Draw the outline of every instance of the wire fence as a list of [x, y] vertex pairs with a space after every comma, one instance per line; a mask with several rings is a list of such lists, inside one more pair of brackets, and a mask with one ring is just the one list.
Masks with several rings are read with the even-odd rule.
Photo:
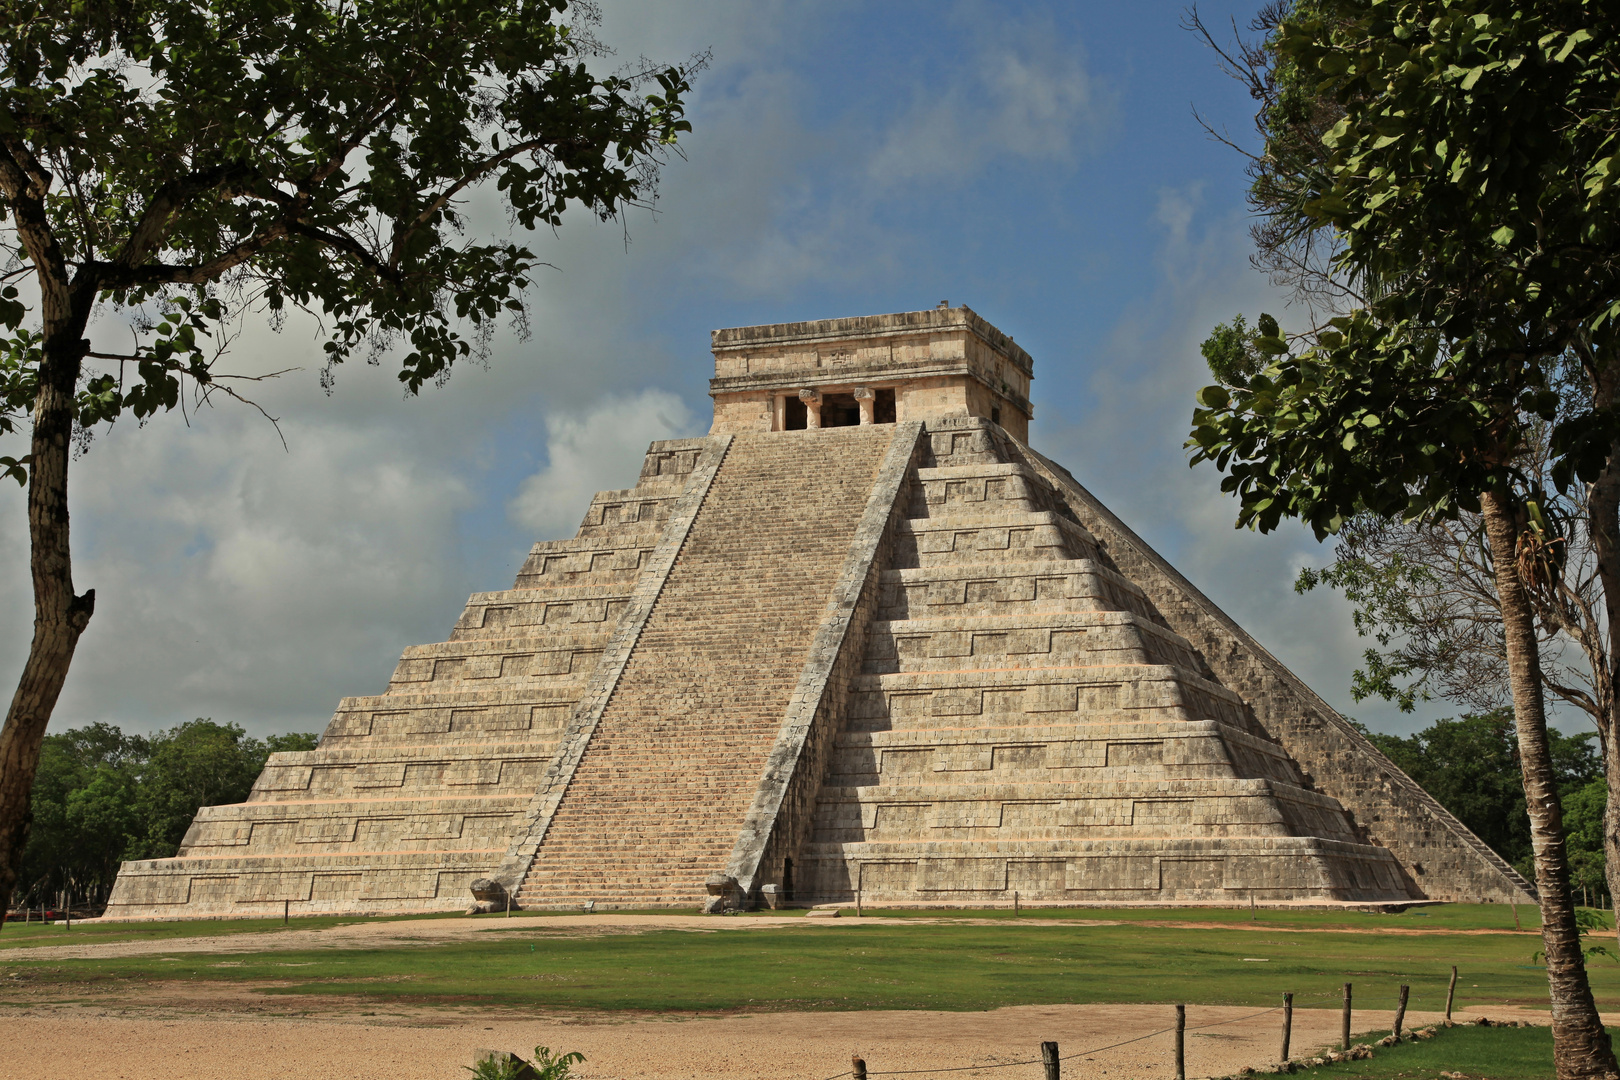
[[[1050, 1070], [1054, 1064], [1089, 1057], [1174, 1032], [1178, 1034], [1177, 1059], [1181, 1061], [1181, 1045], [1178, 1037], [1186, 1032], [1199, 1031], [1241, 1023], [1283, 1011], [1329, 1001], [1343, 1001], [1345, 1011], [1345, 1035], [1348, 1039], [1350, 1009], [1349, 984], [1345, 984], [1345, 994], [1325, 994], [1295, 999], [1290, 996], [1285, 1004], [1228, 1019], [1188, 1026], [1181, 1024], [1162, 1028], [1126, 1039], [1051, 1058], [1041, 1057], [983, 1064], [896, 1070], [876, 1070], [864, 1068], [865, 1062], [855, 1058], [858, 1067], [825, 1077], [818, 1080], [842, 1080], [853, 1077], [857, 1080], [877, 1077], [926, 1076], [985, 1071], [1033, 1065], [1047, 1065], [1049, 1075], [1057, 1075]], [[1415, 1002], [1404, 997], [1401, 1012], [1413, 1007]], [[1446, 996], [1446, 1008], [1449, 1019], [1451, 1000], [1449, 992]], [[1428, 995], [1414, 1000], [1428, 1002]]]

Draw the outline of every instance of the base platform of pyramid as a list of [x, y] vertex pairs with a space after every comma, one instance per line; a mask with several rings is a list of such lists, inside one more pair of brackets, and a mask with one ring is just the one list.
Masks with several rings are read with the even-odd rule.
[[1030, 357], [966, 307], [716, 331], [715, 425], [706, 438], [652, 443], [636, 487], [597, 494], [576, 537], [536, 545], [510, 590], [473, 595], [447, 641], [406, 649], [384, 694], [343, 699], [315, 751], [274, 754], [246, 803], [202, 809], [175, 858], [124, 863], [107, 910], [110, 919], [406, 912], [484, 908], [740, 907], [853, 903], [922, 906], [1239, 903], [1406, 904], [1427, 900], [1534, 903], [1528, 884], [1058, 466], [1028, 446]]

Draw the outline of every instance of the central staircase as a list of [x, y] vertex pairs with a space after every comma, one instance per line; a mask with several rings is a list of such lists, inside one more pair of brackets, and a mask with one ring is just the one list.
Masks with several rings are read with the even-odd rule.
[[846, 558], [877, 471], [896, 429], [889, 425], [736, 435], [517, 894], [521, 905], [551, 907], [594, 900], [617, 906], [701, 903], [707, 876], [725, 864], [735, 842], [824, 612], [829, 587]]

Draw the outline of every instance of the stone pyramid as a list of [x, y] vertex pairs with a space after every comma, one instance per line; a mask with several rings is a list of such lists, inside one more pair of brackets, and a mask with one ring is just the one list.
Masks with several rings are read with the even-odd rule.
[[407, 648], [384, 694], [342, 700], [316, 751], [274, 754], [246, 803], [202, 809], [175, 859], [124, 863], [107, 914], [116, 918], [442, 910], [483, 907], [707, 907], [839, 903], [945, 905], [1291, 901], [1397, 904], [1426, 899], [1533, 903], [1533, 889], [1074, 480], [1027, 444], [1031, 358], [1010, 339], [966, 308], [716, 331], [715, 423], [707, 438], [652, 443], [636, 487], [596, 495], [575, 538], [536, 545], [510, 590], [473, 595], [447, 642]]

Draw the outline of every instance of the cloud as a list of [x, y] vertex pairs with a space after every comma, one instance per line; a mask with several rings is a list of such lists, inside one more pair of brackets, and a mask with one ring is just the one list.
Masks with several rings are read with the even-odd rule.
[[609, 396], [583, 412], [547, 416], [546, 466], [524, 480], [507, 507], [511, 518], [534, 532], [537, 539], [549, 539], [573, 535], [595, 491], [633, 486], [649, 442], [700, 434], [703, 425], [680, 398], [666, 391], [647, 390], [630, 397]]
[[[1072, 161], [1080, 144], [1107, 124], [1110, 113], [1108, 95], [1100, 92], [1080, 53], [1054, 31], [1049, 19], [1011, 20], [973, 18], [964, 22], [973, 26], [976, 45], [968, 59], [945, 83], [925, 82], [914, 89], [914, 105], [884, 130], [864, 169], [877, 192], [920, 181], [959, 183], [1008, 158], [1031, 163]], [[986, 23], [993, 28], [987, 33], [979, 32]]]
[[[777, 61], [774, 45], [728, 69], [724, 51], [716, 50], [717, 70], [693, 103], [694, 130], [686, 152], [705, 169], [671, 171], [661, 195], [662, 225], [640, 238], [663, 249], [678, 249], [693, 276], [750, 297], [787, 297], [811, 288], [849, 287], [916, 274], [918, 266], [936, 261], [926, 243], [951, 227], [938, 217], [940, 200], [965, 196], [982, 208], [984, 201], [1011, 198], [1030, 177], [1069, 168], [1113, 126], [1116, 91], [1090, 72], [1071, 28], [1057, 29], [1049, 17], [1021, 17], [967, 3], [914, 38], [917, 51], [901, 60], [858, 38], [840, 59], [856, 71], [832, 93], [824, 73]], [[783, 39], [808, 33], [801, 15]], [[919, 227], [917, 213], [937, 215]]]

